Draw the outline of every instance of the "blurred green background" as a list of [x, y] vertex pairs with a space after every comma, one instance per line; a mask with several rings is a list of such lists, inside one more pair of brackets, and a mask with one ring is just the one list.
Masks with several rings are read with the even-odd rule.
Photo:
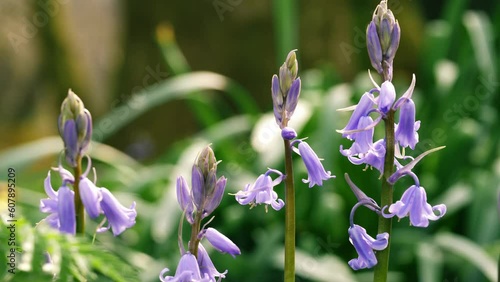
[[[228, 177], [227, 193], [237, 192], [268, 167], [283, 169], [281, 141], [271, 113], [270, 81], [290, 50], [298, 48], [299, 71], [303, 84], [301, 99], [293, 121], [300, 137], [309, 136], [310, 144], [337, 178], [313, 190], [299, 183], [307, 174], [297, 157], [297, 281], [371, 281], [371, 271], [351, 272], [346, 263], [357, 254], [348, 240], [348, 216], [355, 199], [342, 177], [345, 172], [370, 196], [378, 199], [380, 183], [377, 172], [352, 165], [338, 153], [339, 146], [351, 144], [334, 131], [345, 126], [350, 114], [336, 110], [356, 103], [363, 92], [371, 88], [367, 73], [370, 65], [366, 50], [364, 32], [378, 1], [283, 1], [208, 0], [200, 1], [80, 1], [62, 0], [0, 1], [0, 87], [0, 186], [1, 212], [6, 211], [7, 168], [16, 169], [18, 233], [23, 252], [18, 274], [3, 277], [4, 281], [52, 280], [43, 267], [44, 249], [60, 255], [59, 276], [61, 281], [86, 277], [90, 281], [155, 281], [162, 268], [175, 269], [178, 261], [177, 230], [180, 215], [175, 196], [175, 180], [180, 174], [190, 180], [190, 168], [199, 150], [210, 142], [219, 160], [219, 174]], [[498, 206], [500, 175], [499, 140], [500, 136], [499, 99], [500, 3], [496, 1], [425, 1], [395, 0], [388, 2], [402, 28], [402, 38], [394, 64], [394, 83], [399, 96], [408, 88], [413, 73], [418, 77], [414, 97], [417, 107], [417, 119], [422, 121], [419, 144], [413, 157], [431, 147], [446, 145], [446, 149], [425, 158], [415, 169], [432, 205], [445, 202], [449, 212], [426, 229], [412, 228], [406, 219], [394, 224], [391, 252], [390, 281], [497, 281], [500, 250]], [[56, 165], [62, 143], [57, 136], [57, 121], [60, 105], [70, 87], [82, 99], [94, 118], [94, 142], [91, 152], [100, 185], [112, 190], [126, 206], [136, 200], [138, 215], [136, 226], [114, 239], [110, 233], [98, 234], [91, 244], [95, 222], [88, 226], [89, 240], [76, 241], [61, 237], [42, 226], [32, 229], [45, 215], [38, 211], [39, 199], [44, 198], [43, 181], [49, 168]], [[282, 281], [283, 213], [238, 205], [232, 196], [226, 195], [211, 224], [239, 245], [243, 254], [235, 259], [212, 251], [213, 262], [220, 271], [229, 270], [226, 281]], [[376, 215], [361, 208], [354, 219], [372, 235], [376, 233]], [[7, 230], [2, 226], [0, 252], [7, 253]], [[403, 181], [396, 186], [396, 199], [410, 183]], [[5, 274], [5, 255], [0, 258], [0, 278]], [[282, 186], [275, 190], [284, 198]]]

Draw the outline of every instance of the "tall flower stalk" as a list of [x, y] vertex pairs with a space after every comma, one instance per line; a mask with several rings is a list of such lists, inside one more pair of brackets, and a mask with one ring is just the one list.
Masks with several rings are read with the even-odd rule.
[[[266, 173], [259, 176], [253, 185], [249, 184], [241, 191], [235, 194], [236, 200], [243, 205], [249, 204], [253, 207], [258, 204], [265, 204], [267, 209], [267, 205], [271, 205], [273, 209], [278, 211], [285, 205], [285, 243], [284, 282], [290, 282], [295, 281], [295, 237], [296, 229], [294, 177], [292, 159], [293, 152], [301, 156], [308, 173], [308, 178], [303, 180], [310, 188], [316, 185], [322, 186], [324, 181], [334, 177], [330, 172], [325, 170], [318, 156], [304, 139], [297, 139], [297, 132], [288, 124], [298, 104], [301, 87], [301, 81], [298, 75], [298, 66], [295, 49], [288, 54], [285, 61], [279, 70], [279, 75], [273, 75], [271, 83], [271, 89], [275, 121], [281, 130], [281, 135], [284, 141], [285, 165], [285, 174], [270, 168]], [[278, 198], [278, 194], [272, 189], [284, 180], [285, 184], [285, 201]], [[274, 181], [270, 174], [278, 174]]]
[[191, 235], [188, 244], [188, 250], [184, 249], [181, 233], [183, 218], [179, 227], [179, 246], [181, 257], [174, 276], [167, 276], [168, 268], [163, 269], [159, 275], [160, 281], [175, 281], [212, 282], [219, 281], [224, 278], [228, 271], [220, 272], [216, 269], [207, 252], [201, 243], [204, 238], [218, 251], [224, 253], [228, 253], [234, 257], [240, 254], [239, 248], [228, 238], [217, 230], [211, 227], [205, 227], [210, 223], [211, 219], [202, 226], [202, 220], [208, 217], [219, 205], [223, 197], [227, 179], [222, 175], [218, 180], [216, 177], [218, 160], [217, 162], [213, 151], [208, 145], [201, 152], [192, 168], [191, 179], [191, 189], [183, 176], [178, 177], [176, 185], [177, 199], [181, 209], [183, 210], [183, 216], [191, 226]]
[[[362, 164], [376, 168], [381, 174], [382, 185], [380, 201], [380, 207], [373, 199], [369, 198], [346, 176], [346, 180], [358, 199], [358, 203], [352, 208], [349, 232], [350, 239], [359, 255], [359, 259], [351, 260], [348, 264], [355, 270], [374, 267], [374, 282], [387, 281], [392, 223], [392, 217], [397, 216], [401, 218], [409, 216], [411, 225], [418, 227], [427, 227], [430, 220], [437, 220], [445, 214], [447, 208], [443, 205], [437, 205], [433, 207], [428, 204], [424, 188], [420, 186], [419, 178], [412, 171], [415, 164], [428, 154], [445, 147], [436, 148], [426, 152], [415, 158], [405, 155], [405, 148], [415, 149], [418, 139], [418, 130], [420, 126], [420, 121], [415, 121], [415, 105], [412, 99], [413, 90], [415, 85], [415, 75], [408, 90], [398, 99], [392, 82], [393, 72], [393, 61], [399, 45], [401, 33], [399, 25], [392, 12], [387, 6], [387, 0], [382, 0], [375, 10], [372, 19], [367, 28], [367, 49], [372, 66], [379, 74], [384, 82], [379, 86], [371, 77], [374, 87], [363, 95], [356, 106], [348, 123], [345, 128], [339, 131], [343, 137], [355, 141], [349, 149], [340, 148], [341, 153], [356, 165]], [[354, 224], [353, 220], [356, 209], [363, 204], [378, 215], [378, 231], [377, 240], [370, 237], [364, 228]], [[400, 201], [394, 203], [393, 198], [394, 184], [403, 176], [411, 176], [415, 183], [403, 195]], [[385, 137], [374, 142], [374, 130], [383, 120]], [[399, 110], [399, 121], [397, 124], [395, 118]]]
[[[50, 170], [43, 186], [49, 198], [40, 200], [40, 211], [50, 214], [46, 219], [50, 226], [64, 233], [81, 235], [85, 233], [85, 210], [93, 220], [103, 214], [106, 220], [98, 227], [97, 232], [101, 232], [111, 229], [115, 236], [121, 234], [124, 230], [133, 226], [137, 215], [134, 202], [130, 208], [123, 207], [110, 191], [103, 187], [97, 187], [93, 181], [89, 180], [88, 175], [92, 167], [92, 160], [87, 154], [92, 133], [92, 120], [90, 112], [85, 108], [83, 102], [76, 94], [69, 90], [68, 95], [62, 104], [58, 124], [59, 132], [64, 144], [64, 155], [67, 165], [73, 168], [73, 174], [64, 168], [61, 159], [57, 168], [51, 169], [58, 172], [62, 181], [61, 187], [57, 191], [52, 188]], [[82, 158], [87, 158], [87, 168], [83, 171], [82, 164]], [[108, 227], [102, 227], [107, 219]]]

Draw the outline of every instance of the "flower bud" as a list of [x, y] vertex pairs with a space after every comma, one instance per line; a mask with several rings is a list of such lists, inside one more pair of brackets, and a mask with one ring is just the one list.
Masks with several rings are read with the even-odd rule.
[[[372, 66], [377, 70], [378, 74], [383, 72], [383, 67], [387, 65], [387, 68], [392, 70], [392, 63], [399, 45], [400, 39], [400, 27], [391, 10], [387, 8], [387, 0], [382, 0], [375, 10], [371, 21], [367, 28], [367, 46], [368, 52]], [[389, 71], [388, 76], [392, 76], [391, 71]]]
[[272, 85], [271, 87], [274, 113], [277, 124], [282, 128], [286, 126], [293, 113], [297, 104], [300, 93], [300, 89], [301, 83], [299, 78], [297, 78], [298, 70], [298, 65], [295, 50], [291, 50], [283, 64], [280, 68], [278, 76], [274, 75], [272, 79]]
[[59, 131], [64, 143], [66, 159], [70, 166], [75, 167], [77, 158], [82, 157], [89, 145], [92, 133], [92, 118], [90, 112], [84, 108], [84, 105], [80, 98], [69, 89], [68, 94], [61, 106], [61, 112], [58, 123]]

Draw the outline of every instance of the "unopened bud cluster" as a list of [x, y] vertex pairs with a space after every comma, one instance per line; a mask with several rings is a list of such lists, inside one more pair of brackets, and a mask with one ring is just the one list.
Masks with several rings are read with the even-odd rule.
[[394, 58], [400, 42], [400, 33], [401, 33], [398, 21], [395, 18], [391, 10], [387, 8], [387, 1], [382, 1], [376, 8], [371, 21], [367, 28], [366, 35], [367, 33], [367, 48], [371, 63], [377, 72], [382, 75], [388, 80], [392, 80], [392, 67]]

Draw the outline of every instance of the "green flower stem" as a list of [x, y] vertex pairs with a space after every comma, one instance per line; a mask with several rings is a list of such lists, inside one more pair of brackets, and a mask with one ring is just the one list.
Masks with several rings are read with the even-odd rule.
[[191, 226], [192, 227], [190, 240], [189, 243], [189, 252], [195, 256], [196, 257], [197, 257], [198, 251], [198, 247], [200, 240], [198, 239], [198, 235], [200, 231], [201, 226], [201, 222], [202, 216], [201, 212], [196, 212], [194, 222]]
[[81, 178], [82, 172], [82, 165], [81, 167], [82, 160], [81, 156], [78, 156], [76, 160], [76, 166], [74, 169], [74, 199], [76, 215], [76, 234], [84, 234], [85, 232], [85, 218], [84, 207], [80, 197], [79, 188], [80, 176]]
[[285, 172], [286, 176], [285, 181], [285, 221], [285, 252], [284, 275], [284, 282], [295, 282], [295, 209], [295, 200], [294, 183], [292, 161], [292, 151], [289, 140], [284, 140], [285, 152]]
[[[391, 109], [384, 120], [385, 126], [386, 148], [381, 196], [381, 207], [387, 206], [393, 203], [393, 186], [388, 181], [389, 177], [394, 173], [394, 165], [395, 143], [394, 118], [395, 112]], [[383, 216], [379, 216], [378, 225], [378, 234], [385, 232], [389, 233], [389, 240], [387, 248], [376, 253], [377, 260], [378, 262], [374, 270], [374, 282], [383, 282], [387, 281], [391, 236], [392, 222], [392, 218], [384, 218]]]

